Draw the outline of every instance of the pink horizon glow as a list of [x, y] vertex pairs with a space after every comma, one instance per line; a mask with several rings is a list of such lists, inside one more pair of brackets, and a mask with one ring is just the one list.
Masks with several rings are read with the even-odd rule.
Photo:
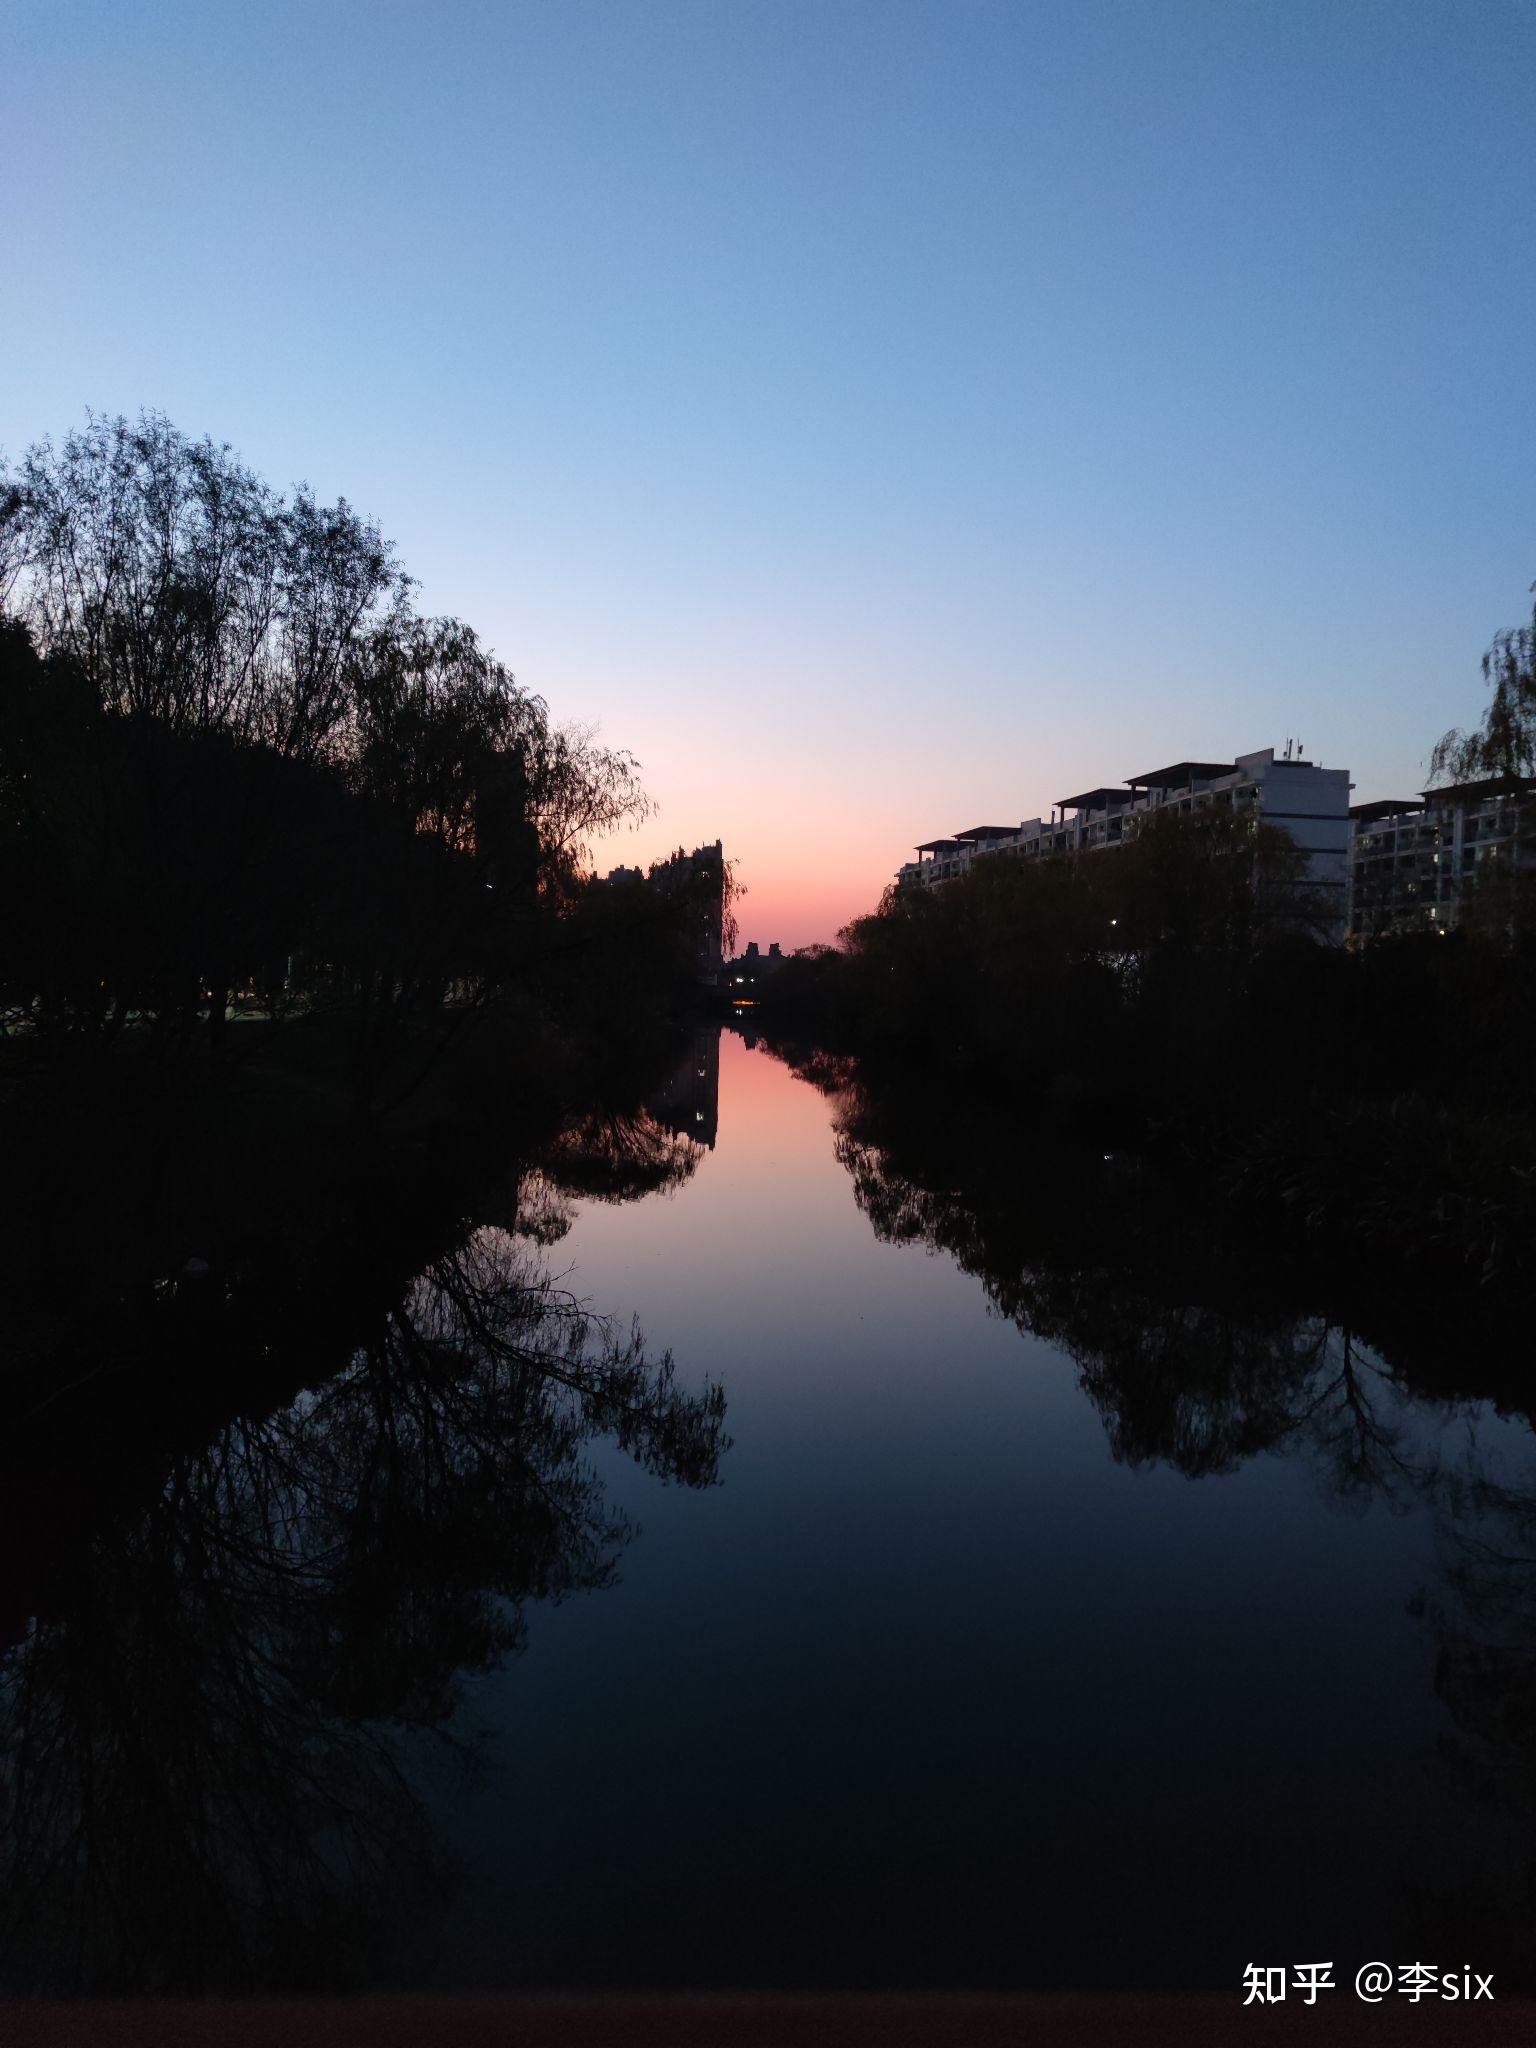
[[788, 953], [808, 945], [835, 942], [839, 930], [853, 919], [875, 910], [904, 853], [899, 845], [889, 852], [885, 833], [866, 827], [856, 843], [824, 848], [824, 870], [792, 844], [788, 846], [756, 821], [739, 821], [734, 832], [728, 803], [722, 801], [718, 819], [702, 814], [693, 829], [684, 829], [664, 816], [650, 820], [638, 831], [612, 835], [593, 845], [593, 865], [600, 875], [619, 865], [645, 868], [682, 848], [687, 851], [719, 839], [742, 893], [734, 907], [740, 947], [755, 939], [764, 951], [775, 941]]

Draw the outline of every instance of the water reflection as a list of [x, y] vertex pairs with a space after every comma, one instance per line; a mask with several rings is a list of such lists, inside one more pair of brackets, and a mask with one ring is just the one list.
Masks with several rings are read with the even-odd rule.
[[[1504, 1418], [1524, 1359], [1487, 1304], [1452, 1327], [1431, 1281], [1384, 1294], [1358, 1274], [1256, 1242], [1234, 1217], [1124, 1158], [1028, 1141], [989, 1111], [817, 1064], [818, 1099], [766, 1057], [729, 1044], [722, 1069], [692, 1045], [661, 1088], [583, 1108], [532, 1164], [413, 1208], [407, 1188], [371, 1189], [323, 1241], [142, 1290], [23, 1398], [0, 1495], [0, 1594], [17, 1638], [0, 1689], [0, 1932], [11, 1986], [209, 1989], [361, 1985], [968, 1984], [1234, 1986], [1257, 1940], [1286, 1955], [1420, 1953], [1528, 1976], [1536, 1894], [1536, 1486], [1526, 1426]], [[629, 1304], [680, 1347], [686, 1372], [571, 1298], [575, 1284]], [[610, 1583], [634, 1529], [622, 1506], [646, 1521], [618, 1595], [540, 1615], [536, 1605]], [[728, 1356], [737, 1451], [719, 1493], [723, 1404], [704, 1376]], [[537, 1652], [504, 1683], [493, 1675], [531, 1639]], [[607, 1447], [677, 1487], [660, 1495]]]
[[1432, 1524], [1439, 1569], [1412, 1605], [1435, 1639], [1434, 1690], [1447, 1712], [1436, 1765], [1486, 1810], [1475, 1859], [1405, 1879], [1407, 1926], [1427, 1945], [1497, 1954], [1506, 1983], [1536, 1979], [1536, 1456], [1480, 1427], [1497, 1410], [1530, 1416], [1525, 1378], [1529, 1301], [1448, 1299], [1435, 1274], [1398, 1273], [1395, 1297], [1316, 1256], [1267, 1244], [1193, 1188], [1128, 1158], [1066, 1144], [1041, 1157], [975, 1102], [949, 1101], [863, 1075], [854, 1063], [817, 1057], [794, 1064], [830, 1098], [836, 1154], [878, 1239], [944, 1253], [980, 1282], [993, 1312], [1071, 1359], [1116, 1463], [1210, 1482], [1265, 1454], [1304, 1460], [1336, 1507], [1425, 1513]]
[[[5, 1979], [13, 1989], [285, 1989], [367, 1983], [389, 1975], [390, 1945], [407, 1911], [447, 1879], [420, 1796], [423, 1770], [473, 1764], [473, 1745], [444, 1733], [469, 1686], [523, 1648], [531, 1605], [607, 1585], [632, 1527], [609, 1503], [587, 1454], [597, 1441], [616, 1443], [656, 1478], [695, 1488], [713, 1481], [724, 1446], [722, 1389], [684, 1387], [668, 1354], [649, 1356], [640, 1335], [591, 1314], [541, 1262], [571, 1188], [617, 1200], [681, 1182], [700, 1153], [644, 1110], [583, 1116], [501, 1203], [505, 1222], [475, 1226], [401, 1286], [356, 1251], [329, 1246], [333, 1285], [347, 1284], [329, 1324], [359, 1333], [303, 1392], [227, 1415], [188, 1447], [156, 1434], [122, 1445], [121, 1465], [141, 1483], [89, 1512], [84, 1526], [13, 1553], [6, 1608], [26, 1618], [0, 1676], [0, 1923]], [[117, 1345], [143, 1354], [190, 1319], [205, 1372], [250, 1312], [249, 1292], [214, 1273], [151, 1290], [136, 1332], [116, 1331]], [[33, 1410], [32, 1457], [93, 1427], [89, 1411]], [[282, 1289], [269, 1272], [263, 1327], [275, 1337]], [[292, 1369], [281, 1352], [268, 1359], [268, 1388]], [[307, 1296], [296, 1284], [287, 1306], [302, 1315]], [[431, 1733], [445, 1754], [435, 1762], [421, 1743]]]
[[1442, 1765], [1491, 1818], [1487, 1842], [1474, 1867], [1450, 1874], [1430, 1892], [1430, 1924], [1469, 1923], [1511, 1957], [1511, 1972], [1529, 1985], [1536, 1980], [1536, 1489], [1527, 1478], [1506, 1484], [1471, 1457], [1462, 1471], [1447, 1475], [1440, 1495], [1441, 1576], [1423, 1603], [1437, 1643], [1434, 1687], [1451, 1718], [1441, 1751]]
[[678, 1064], [672, 1075], [651, 1097], [653, 1114], [670, 1129], [712, 1151], [718, 1138], [721, 1030], [712, 1024], [696, 1030], [689, 1052]]
[[1000, 1128], [990, 1108], [869, 1081], [851, 1063], [816, 1059], [799, 1068], [831, 1099], [836, 1152], [878, 1239], [945, 1252], [981, 1282], [993, 1311], [1071, 1357], [1104, 1422], [1116, 1458], [1133, 1466], [1165, 1462], [1193, 1477], [1218, 1474], [1300, 1435], [1332, 1445], [1341, 1489], [1404, 1483], [1390, 1428], [1374, 1414], [1372, 1389], [1386, 1381], [1397, 1392], [1527, 1398], [1517, 1345], [1526, 1303], [1449, 1297], [1434, 1273], [1396, 1272], [1386, 1295], [1359, 1273], [1263, 1238], [1190, 1181], [1150, 1171], [1139, 1158], [1064, 1144], [1037, 1151], [1016, 1127]]

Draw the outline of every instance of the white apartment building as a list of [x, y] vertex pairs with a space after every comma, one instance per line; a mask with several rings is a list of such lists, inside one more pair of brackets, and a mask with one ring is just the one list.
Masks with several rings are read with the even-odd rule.
[[975, 826], [915, 847], [916, 859], [903, 865], [896, 876], [899, 887], [936, 887], [966, 872], [976, 859], [1005, 854], [1025, 859], [1117, 846], [1134, 830], [1134, 821], [1149, 812], [1167, 809], [1189, 812], [1222, 805], [1284, 828], [1307, 855], [1307, 884], [1338, 906], [1332, 935], [1341, 940], [1347, 928], [1351, 853], [1350, 780], [1348, 769], [1324, 767], [1269, 748], [1224, 762], [1187, 761], [1058, 800], [1048, 821], [1037, 817], [1014, 825]]
[[1384, 799], [1351, 808], [1352, 932], [1366, 938], [1390, 931], [1453, 927], [1458, 920], [1463, 891], [1476, 877], [1536, 868], [1536, 778], [1504, 776], [1423, 791], [1419, 799]]

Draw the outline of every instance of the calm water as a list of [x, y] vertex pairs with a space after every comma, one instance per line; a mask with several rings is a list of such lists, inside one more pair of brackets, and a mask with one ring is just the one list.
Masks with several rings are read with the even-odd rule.
[[[1476, 1400], [1431, 1398], [1325, 1318], [1194, 1302], [1146, 1312], [1105, 1246], [1025, 1275], [996, 1252], [1006, 1201], [978, 1223], [962, 1187], [913, 1184], [840, 1100], [727, 1032], [715, 1060], [706, 1044], [664, 1100], [665, 1120], [702, 1138], [657, 1192], [629, 1201], [534, 1189], [544, 1271], [673, 1358], [681, 1394], [722, 1383], [729, 1436], [714, 1485], [671, 1484], [595, 1428], [566, 1435], [545, 1415], [517, 1483], [476, 1468], [477, 1520], [446, 1535], [424, 1505], [354, 1556], [369, 1497], [344, 1467], [365, 1411], [337, 1410], [316, 1460], [316, 1390], [288, 1412], [277, 1486], [265, 1475], [239, 1513], [301, 1522], [330, 1472], [341, 1502], [324, 1545], [292, 1537], [292, 1572], [321, 1576], [319, 1624], [224, 1615], [201, 1593], [190, 1643], [150, 1615], [142, 1672], [186, 1660], [197, 1681], [148, 1702], [153, 1744], [218, 1743], [270, 1743], [262, 1826], [276, 1864], [297, 1855], [307, 1871], [275, 1949], [285, 1973], [426, 1986], [1237, 1986], [1248, 1961], [1405, 1959], [1513, 1967], [1531, 1911], [1532, 1505], [1536, 1476], [1529, 1423]], [[247, 1720], [205, 1673], [277, 1641], [315, 1680], [318, 1714], [290, 1724], [269, 1700]], [[11, 1786], [47, 1776], [46, 1746], [16, 1747], [43, 1657], [71, 1662], [43, 1630], [12, 1654]], [[170, 1518], [177, 1586], [237, 1582], [241, 1568]], [[37, 1963], [47, 1905], [12, 1932], [11, 1981], [69, 1975], [68, 1941]], [[449, 1668], [398, 1678], [415, 1641], [400, 1615], [438, 1605]], [[77, 1732], [94, 1680], [73, 1670], [45, 1696]], [[422, 1827], [371, 1746], [378, 1727], [428, 1807]], [[471, 1411], [436, 1486], [452, 1485], [482, 1424]], [[126, 1857], [143, 1816], [127, 1812], [94, 1853]], [[1049, 1212], [1051, 1187], [1019, 1178], [1018, 1212]], [[338, 1680], [325, 1656], [343, 1638], [370, 1645]], [[343, 1816], [369, 1803], [387, 1816], [366, 1838]], [[190, 1966], [172, 1955], [146, 1973], [173, 1982]], [[68, 1614], [78, 1663], [89, 1617]]]

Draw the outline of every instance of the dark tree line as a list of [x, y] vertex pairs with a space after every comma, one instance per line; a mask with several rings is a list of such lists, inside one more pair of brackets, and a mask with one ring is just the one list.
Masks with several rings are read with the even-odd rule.
[[1303, 856], [1285, 832], [1218, 809], [1192, 817], [1154, 812], [1125, 846], [1115, 851], [1026, 861], [1003, 854], [976, 861], [967, 874], [936, 889], [891, 889], [876, 912], [849, 924], [836, 947], [794, 957], [769, 986], [764, 1013], [786, 1027], [853, 1050], [905, 1053], [948, 1068], [1058, 1089], [1112, 1080], [1117, 1093], [1176, 1070], [1208, 1077], [1212, 1052], [1235, 1011], [1262, 999], [1277, 964], [1311, 956], [1313, 935], [1330, 913], [1306, 885]]
[[32, 448], [0, 484], [0, 1014], [30, 1036], [105, 1041], [141, 1024], [166, 1045], [186, 1044], [200, 1022], [216, 1042], [237, 995], [273, 1016], [334, 1010], [350, 1019], [364, 1066], [403, 1021], [485, 1001], [574, 944], [587, 896], [589, 839], [647, 812], [634, 760], [581, 728], [561, 727], [461, 621], [420, 617], [391, 545], [343, 500], [324, 506], [304, 487], [283, 498], [219, 445], [188, 440], [161, 416], [90, 420], [83, 431]]

